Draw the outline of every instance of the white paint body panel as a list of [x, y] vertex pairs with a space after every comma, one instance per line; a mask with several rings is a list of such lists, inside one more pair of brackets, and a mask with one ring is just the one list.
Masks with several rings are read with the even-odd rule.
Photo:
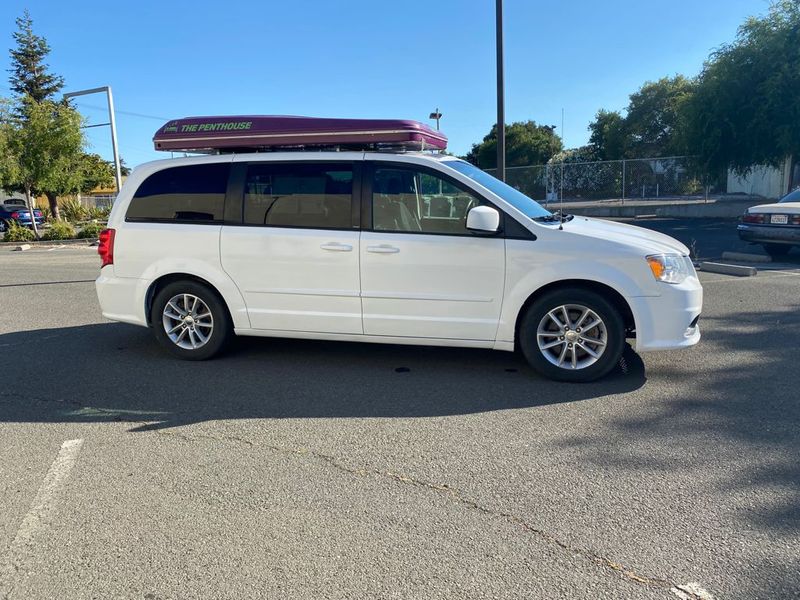
[[[502, 198], [446, 165], [452, 158], [410, 153], [400, 154], [294, 152], [200, 157], [160, 161], [138, 167], [125, 184], [109, 218], [109, 227], [116, 229], [115, 265], [103, 268], [96, 285], [104, 317], [146, 326], [146, 308], [150, 287], [160, 276], [183, 273], [204, 279], [216, 288], [231, 311], [236, 334], [248, 335], [492, 348], [513, 351], [517, 318], [529, 297], [550, 284], [587, 281], [602, 284], [616, 291], [627, 302], [635, 320], [638, 351], [687, 347], [699, 341], [699, 330], [688, 326], [702, 308], [702, 287], [694, 274], [678, 286], [655, 281], [644, 256], [660, 253], [689, 254], [686, 247], [670, 237], [637, 227], [578, 217], [562, 225], [533, 222]], [[483, 196], [536, 235], [536, 241], [480, 236], [461, 236], [184, 224], [126, 223], [124, 217], [132, 195], [144, 178], [160, 169], [178, 165], [249, 161], [370, 160], [423, 165], [442, 172]], [[329, 249], [333, 245], [347, 246], [351, 249]]]
[[501, 311], [505, 270], [505, 246], [502, 238], [370, 232], [361, 233], [361, 278], [364, 333], [369, 335], [476, 340], [494, 340]]
[[232, 280], [236, 282], [244, 298], [253, 329], [263, 329], [353, 334], [362, 334], [360, 289], [359, 282], [359, 232], [240, 226], [222, 226], [221, 246], [223, 268]]

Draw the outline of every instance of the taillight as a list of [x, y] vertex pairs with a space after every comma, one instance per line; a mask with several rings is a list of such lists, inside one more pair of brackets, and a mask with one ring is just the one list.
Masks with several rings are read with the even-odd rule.
[[11, 218], [14, 219], [19, 219], [19, 212], [15, 211], [11, 213]]
[[759, 223], [757, 224], [765, 223], [767, 215], [762, 213], [745, 213], [742, 218], [742, 222], [747, 223]]
[[99, 237], [98, 254], [100, 255], [102, 263], [101, 268], [114, 263], [114, 257], [113, 253], [114, 249], [115, 229], [105, 229], [100, 232]]
[[794, 225], [800, 225], [800, 215], [795, 215], [791, 217], [791, 223]]

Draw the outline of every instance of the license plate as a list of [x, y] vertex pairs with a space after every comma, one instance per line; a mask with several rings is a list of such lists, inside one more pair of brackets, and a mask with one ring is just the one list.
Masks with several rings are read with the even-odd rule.
[[773, 224], [787, 224], [788, 222], [788, 216], [786, 215], [779, 215], [773, 214], [770, 218], [770, 223]]

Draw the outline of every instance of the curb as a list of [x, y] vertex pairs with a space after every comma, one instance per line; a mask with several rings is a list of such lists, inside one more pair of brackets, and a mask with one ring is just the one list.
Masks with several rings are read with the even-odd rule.
[[722, 252], [722, 260], [739, 261], [758, 263], [768, 263], [772, 262], [771, 256], [748, 253], [736, 252]]
[[744, 277], [756, 276], [758, 271], [755, 267], [749, 266], [732, 265], [712, 262], [702, 262], [698, 265], [700, 270], [706, 272]]
[[16, 247], [22, 244], [29, 245], [32, 247], [54, 247], [66, 245], [79, 245], [92, 246], [97, 240], [97, 238], [85, 238], [81, 239], [51, 240], [28, 241], [24, 242], [12, 242], [0, 241], [0, 248], [11, 247]]

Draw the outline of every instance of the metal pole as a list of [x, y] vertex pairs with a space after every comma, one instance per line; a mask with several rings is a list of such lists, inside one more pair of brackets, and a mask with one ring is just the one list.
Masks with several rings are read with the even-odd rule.
[[505, 134], [504, 111], [504, 71], [503, 67], [504, 63], [503, 56], [503, 4], [502, 0], [496, 0], [496, 47], [497, 69], [497, 175], [499, 180], [505, 181]]
[[112, 92], [110, 86], [106, 86], [108, 107], [110, 118], [110, 128], [114, 163], [115, 167], [115, 177], [117, 192], [119, 194], [122, 185], [121, 178], [121, 166], [119, 158], [115, 117]]
[[442, 116], [443, 116], [438, 107], [437, 107], [434, 112], [430, 113], [429, 117], [430, 119], [434, 119], [436, 122], [436, 130], [439, 131], [440, 127], [440, 120]]
[[115, 169], [115, 181], [118, 194], [121, 188], [121, 166], [119, 158], [116, 132], [116, 128], [112, 94], [110, 85], [101, 87], [67, 93], [62, 96], [65, 100], [72, 97], [87, 95], [97, 93], [106, 93], [109, 113], [109, 123], [111, 131], [112, 150]]
[[625, 170], [626, 162], [624, 158], [622, 161], [622, 193], [621, 204], [625, 205], [624, 204], [625, 196]]

